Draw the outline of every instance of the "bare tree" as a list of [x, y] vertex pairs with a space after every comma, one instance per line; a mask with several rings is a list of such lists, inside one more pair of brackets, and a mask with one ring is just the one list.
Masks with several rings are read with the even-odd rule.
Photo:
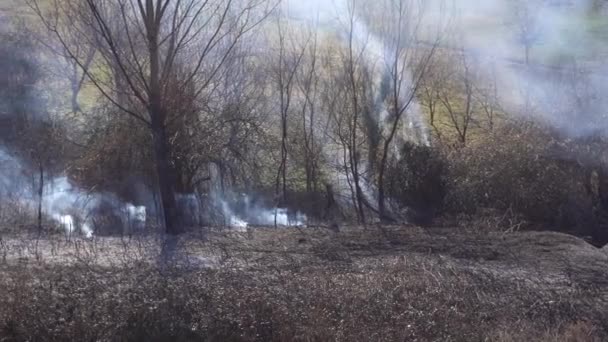
[[[432, 67], [425, 75], [419, 93], [421, 104], [425, 107], [430, 123], [438, 142], [450, 147], [461, 147], [467, 144], [472, 135], [486, 134], [491, 132], [501, 123], [505, 116], [505, 112], [501, 105], [501, 100], [499, 96], [498, 81], [494, 61], [489, 61], [487, 65], [483, 65], [464, 49], [439, 49], [433, 58]], [[480, 68], [485, 72], [479, 72]]]
[[308, 42], [306, 41], [302, 47], [297, 47], [293, 40], [296, 37], [288, 37], [284, 31], [280, 16], [277, 21], [278, 35], [278, 58], [275, 70], [275, 81], [278, 92], [279, 102], [281, 141], [281, 154], [279, 166], [275, 183], [275, 195], [279, 206], [287, 201], [287, 171], [289, 122], [289, 116], [293, 100], [294, 91], [296, 87], [296, 77], [303, 59], [306, 52]]
[[311, 41], [305, 55], [306, 59], [306, 63], [301, 67], [301, 71], [297, 74], [299, 91], [302, 95], [301, 108], [302, 129], [304, 144], [304, 157], [306, 180], [306, 190], [309, 194], [317, 192], [318, 163], [320, 151], [318, 151], [315, 128], [317, 119], [317, 111], [320, 79], [318, 61], [318, 44], [316, 31], [313, 31]]
[[59, 130], [46, 109], [46, 104], [36, 86], [41, 79], [42, 74], [38, 67], [31, 38], [27, 35], [8, 34], [0, 38], [0, 75], [0, 104], [0, 138], [0, 150], [7, 148], [16, 153], [25, 168], [31, 171], [32, 187], [37, 203], [37, 218], [38, 232], [42, 234], [43, 226], [43, 202], [46, 177], [54, 172], [56, 167], [61, 162], [61, 146], [57, 138]]
[[[357, 196], [352, 176], [351, 155], [352, 118], [354, 114], [352, 107], [351, 85], [349, 76], [349, 60], [348, 47], [341, 46], [337, 48], [327, 49], [323, 55], [323, 68], [326, 74], [322, 81], [321, 101], [322, 111], [328, 115], [323, 136], [326, 138], [324, 151], [327, 155], [328, 161], [332, 162], [329, 166], [331, 181], [339, 183], [340, 188], [336, 189], [337, 195], [346, 196], [351, 203], [360, 221], [360, 217]], [[342, 187], [346, 184], [348, 188], [345, 194]], [[333, 187], [327, 187], [328, 193], [333, 192]], [[354, 91], [360, 91], [357, 87]]]
[[[94, 60], [97, 50], [97, 45], [82, 40], [77, 36], [66, 37], [65, 43], [71, 47], [71, 51], [66, 51], [64, 46], [56, 41], [53, 33], [48, 30], [46, 26], [38, 27], [23, 27], [36, 41], [58, 58], [56, 68], [51, 69], [59, 79], [63, 79], [69, 82], [71, 112], [76, 113], [81, 111], [81, 106], [78, 98], [80, 93], [85, 85], [87, 77], [78, 64], [75, 59], [70, 56], [70, 53], [75, 54], [81, 60], [84, 65], [84, 69], [89, 69]], [[69, 7], [70, 13], [65, 13], [65, 18], [76, 18], [80, 15], [86, 13], [86, 2], [82, 2], [77, 6]], [[60, 20], [58, 11], [48, 13], [48, 19], [53, 21], [55, 25], [59, 26], [64, 25], [72, 25], [69, 22]], [[25, 1], [31, 6], [35, 4], [29, 1]], [[89, 34], [93, 35], [92, 29]]]
[[405, 0], [396, 0], [387, 2], [387, 7], [384, 11], [388, 17], [384, 21], [382, 31], [386, 41], [386, 48], [388, 52], [385, 57], [386, 66], [389, 83], [385, 98], [388, 116], [382, 125], [387, 129], [383, 129], [381, 157], [378, 167], [378, 211], [381, 219], [386, 221], [389, 217], [386, 209], [385, 188], [384, 180], [391, 149], [397, 135], [398, 130], [403, 123], [403, 119], [408, 112], [416, 98], [418, 91], [422, 85], [422, 81], [437, 47], [439, 39], [439, 35], [425, 48], [417, 53], [413, 50], [419, 37], [424, 16], [423, 3], [419, 1]]
[[427, 72], [423, 78], [419, 91], [419, 100], [422, 106], [426, 108], [429, 118], [428, 122], [433, 131], [436, 140], [440, 143], [442, 142], [442, 131], [440, 127], [440, 103], [439, 99], [441, 83], [440, 75], [441, 73], [440, 69], [442, 65], [434, 61], [429, 67], [429, 72]]
[[348, 86], [347, 91], [350, 97], [350, 109], [352, 113], [350, 120], [347, 120], [348, 136], [345, 142], [348, 165], [354, 189], [354, 194], [359, 222], [365, 223], [366, 219], [364, 203], [365, 202], [360, 171], [361, 159], [359, 148], [358, 136], [361, 123], [360, 122], [364, 106], [362, 102], [361, 90], [364, 86], [364, 74], [363, 70], [365, 66], [363, 60], [363, 56], [365, 52], [365, 48], [359, 51], [356, 46], [355, 32], [357, 21], [356, 13], [357, 9], [357, 0], [349, 1], [348, 26], [348, 45], [344, 62], [345, 63]]
[[511, 2], [512, 11], [511, 15], [516, 31], [516, 38], [519, 44], [521, 44], [524, 50], [524, 60], [526, 65], [528, 65], [530, 61], [530, 56], [532, 48], [540, 41], [541, 35], [538, 18], [539, 12], [542, 7], [543, 1], [537, 0], [532, 1], [526, 0], [516, 0]]
[[498, 83], [495, 62], [491, 63], [489, 77], [474, 85], [475, 90], [474, 97], [485, 116], [486, 127], [490, 132], [494, 130], [500, 118], [504, 116], [504, 110], [502, 109], [498, 92]]
[[[136, 119], [148, 128], [151, 132], [166, 232], [173, 234], [178, 233], [177, 211], [174, 193], [175, 174], [170, 161], [171, 148], [167, 127], [178, 115], [171, 117], [169, 105], [170, 88], [175, 87], [178, 91], [192, 87], [195, 98], [210, 90], [222, 66], [231, 56], [234, 49], [242, 38], [266, 18], [270, 9], [266, 0], [211, 0], [207, 1], [187, 0], [118, 0], [109, 2], [96, 0], [52, 0], [50, 11], [45, 10], [38, 0], [31, 0], [31, 6], [46, 28], [52, 33], [71, 59], [78, 65], [101, 94], [124, 113]], [[71, 41], [82, 41], [96, 46], [102, 56], [91, 65], [70, 45]], [[121, 84], [109, 82], [106, 72], [109, 68], [120, 76]], [[185, 68], [181, 79], [175, 83], [173, 76], [178, 65]], [[73, 22], [70, 26], [62, 24], [66, 22]]]
[[[465, 50], [457, 51], [454, 57], [450, 59], [449, 63], [453, 65], [444, 76], [443, 81], [443, 86], [439, 93], [439, 100], [448, 117], [445, 124], [449, 127], [456, 133], [458, 142], [460, 146], [466, 145], [471, 126], [475, 123], [476, 107], [476, 102], [474, 96], [475, 87], [474, 86], [473, 72], [469, 64], [469, 58]], [[453, 63], [454, 60], [458, 60], [457, 64]]]

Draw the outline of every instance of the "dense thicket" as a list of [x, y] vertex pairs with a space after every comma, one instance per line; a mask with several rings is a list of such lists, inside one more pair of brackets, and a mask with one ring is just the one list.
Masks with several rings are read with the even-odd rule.
[[[338, 30], [320, 30], [294, 25], [275, 3], [263, 0], [192, 2], [118, 0], [114, 2], [53, 0], [51, 8], [43, 1], [29, 1], [31, 28], [7, 24], [0, 39], [0, 100], [2, 151], [14, 156], [30, 170], [31, 190], [42, 199], [45, 179], [64, 174], [79, 187], [91, 192], [109, 193], [123, 201], [146, 206], [153, 202], [159, 210], [153, 211], [169, 232], [177, 232], [183, 225], [178, 201], [193, 195], [202, 211], [218, 205], [218, 196], [243, 202], [241, 193], [259, 197], [264, 206], [304, 211], [311, 220], [334, 218], [358, 223], [409, 221], [429, 224], [434, 218], [473, 216], [492, 210], [511, 213], [529, 226], [570, 231], [605, 242], [608, 238], [605, 222], [608, 195], [603, 132], [586, 130], [593, 125], [601, 127], [593, 69], [582, 70], [574, 63], [557, 61], [550, 69], [534, 62], [536, 40], [524, 40], [525, 57], [508, 61], [527, 81], [518, 105], [507, 105], [503, 95], [505, 84], [498, 74], [507, 72], [452, 44], [449, 28], [407, 0], [346, 7], [344, 25]], [[559, 84], [541, 99], [527, 89], [541, 78]], [[559, 120], [583, 114], [589, 125], [578, 125], [575, 134]], [[554, 100], [556, 110], [544, 105]], [[555, 94], [566, 94], [560, 103]]]

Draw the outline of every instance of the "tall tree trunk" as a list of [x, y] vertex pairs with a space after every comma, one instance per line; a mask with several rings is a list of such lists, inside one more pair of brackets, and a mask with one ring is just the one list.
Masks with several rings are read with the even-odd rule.
[[175, 178], [171, 163], [171, 157], [170, 146], [167, 134], [166, 118], [167, 114], [164, 105], [162, 88], [159, 39], [160, 29], [160, 25], [159, 14], [155, 12], [154, 4], [152, 0], [146, 0], [146, 10], [147, 16], [144, 17], [146, 29], [149, 57], [149, 111], [150, 121], [154, 144], [154, 151], [158, 181], [162, 207], [162, 213], [164, 220], [165, 232], [171, 235], [177, 235], [180, 231], [178, 222], [177, 207], [174, 191]]
[[[160, 196], [163, 217], [166, 233], [174, 235], [179, 234], [177, 207], [173, 188], [174, 180], [174, 176], [170, 160], [170, 148], [168, 142], [165, 125], [157, 119], [153, 119], [152, 126], [154, 145], [154, 151]], [[152, 115], [153, 118], [157, 115]]]

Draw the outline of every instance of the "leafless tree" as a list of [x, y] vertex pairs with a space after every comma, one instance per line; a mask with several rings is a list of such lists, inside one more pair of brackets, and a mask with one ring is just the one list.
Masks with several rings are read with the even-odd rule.
[[389, 217], [386, 210], [385, 189], [384, 179], [391, 149], [398, 131], [403, 123], [403, 118], [408, 112], [416, 98], [426, 72], [438, 45], [439, 35], [435, 36], [427, 48], [416, 53], [414, 49], [421, 33], [421, 25], [424, 21], [424, 5], [422, 1], [402, 0], [393, 0], [386, 3], [387, 7], [383, 12], [389, 17], [384, 20], [382, 31], [387, 43], [387, 51], [385, 59], [389, 83], [387, 95], [385, 99], [388, 112], [385, 125], [387, 129], [383, 133], [381, 158], [378, 167], [378, 209], [381, 219], [385, 220]]
[[544, 1], [538, 0], [531, 1], [525, 0], [516, 0], [511, 2], [512, 18], [516, 33], [516, 37], [519, 44], [521, 44], [524, 50], [524, 60], [526, 65], [528, 65], [530, 61], [530, 56], [532, 48], [540, 41], [541, 33], [538, 17], [540, 14], [539, 12], [542, 7]]
[[466, 52], [462, 51], [457, 54], [460, 62], [457, 67], [450, 72], [444, 80], [449, 86], [443, 88], [440, 94], [439, 99], [448, 115], [449, 119], [446, 124], [452, 128], [457, 134], [458, 143], [464, 146], [467, 141], [469, 131], [474, 121], [475, 109], [476, 111], [473, 95], [474, 89], [471, 69]]
[[[104, 97], [123, 112], [140, 122], [151, 131], [166, 232], [173, 234], [178, 233], [177, 211], [174, 193], [175, 177], [173, 167], [170, 162], [171, 148], [167, 126], [182, 114], [171, 116], [169, 106], [172, 88], [182, 91], [191, 87], [195, 97], [212, 90], [217, 75], [240, 41], [253, 29], [266, 18], [271, 8], [266, 0], [211, 0], [207, 1], [187, 0], [119, 0], [111, 1], [89, 0], [52, 0], [50, 6], [42, 6], [39, 0], [31, 0], [31, 6], [46, 28], [52, 33], [68, 55], [82, 70], [89, 80]], [[69, 42], [86, 42], [96, 47], [100, 56], [90, 66]], [[120, 82], [107, 77], [107, 70], [111, 70], [120, 77]], [[174, 75], [177, 67], [184, 68], [180, 80], [175, 81]], [[63, 25], [66, 21], [73, 25]]]
[[440, 125], [440, 117], [441, 113], [440, 108], [439, 93], [441, 85], [441, 63], [436, 63], [434, 58], [432, 63], [429, 67], [429, 70], [423, 78], [419, 91], [419, 99], [422, 107], [426, 109], [429, 117], [428, 121], [430, 126], [432, 129], [437, 142], [441, 143], [443, 134]]
[[339, 137], [343, 147], [343, 155], [347, 172], [347, 179], [353, 191], [353, 200], [359, 222], [364, 224], [366, 220], [365, 209], [365, 201], [360, 170], [361, 168], [360, 134], [362, 114], [364, 110], [363, 93], [366, 86], [365, 71], [366, 66], [364, 58], [365, 54], [365, 47], [358, 47], [356, 34], [357, 16], [357, 11], [358, 1], [349, 1], [347, 31], [347, 45], [346, 50], [341, 57], [344, 70], [346, 95], [349, 101], [345, 103], [346, 107], [342, 109], [350, 113], [339, 120], [339, 128], [346, 127], [346, 135], [342, 135], [343, 129], [338, 129], [341, 133]]
[[280, 16], [277, 21], [278, 37], [278, 58], [275, 69], [275, 81], [278, 92], [279, 102], [281, 141], [281, 154], [279, 166], [275, 183], [275, 195], [279, 206], [287, 201], [287, 168], [288, 152], [289, 118], [296, 88], [296, 77], [298, 73], [307, 49], [308, 42], [306, 40], [301, 48], [296, 46], [293, 35], [289, 36], [284, 32], [285, 28], [283, 26]]
[[[68, 81], [70, 94], [70, 103], [72, 112], [76, 113], [81, 111], [81, 106], [78, 98], [80, 93], [85, 85], [87, 77], [74, 58], [69, 55], [72, 53], [80, 59], [84, 65], [84, 69], [89, 69], [94, 60], [97, 50], [97, 45], [81, 40], [78, 36], [66, 37], [66, 43], [71, 47], [71, 51], [66, 51], [64, 46], [56, 41], [53, 33], [47, 30], [46, 26], [41, 27], [35, 26], [22, 27], [40, 44], [53, 54], [53, 61], [58, 57], [58, 67], [51, 69], [58, 78]], [[86, 3], [82, 2], [78, 5], [65, 10], [70, 10], [70, 13], [65, 13], [65, 17], [76, 18], [85, 12]], [[54, 25], [59, 26], [69, 26], [74, 23], [60, 20], [59, 11], [56, 10], [48, 13], [48, 19], [53, 21]], [[31, 7], [35, 3], [28, 1], [25, 2]], [[95, 33], [91, 30], [90, 34]]]
[[[360, 137], [359, 133], [353, 133], [352, 119], [355, 113], [352, 106], [352, 91], [360, 91], [360, 87], [352, 89], [349, 73], [350, 65], [348, 46], [339, 46], [325, 50], [322, 58], [324, 75], [322, 79], [322, 89], [320, 99], [322, 110], [327, 116], [324, 135], [325, 139], [324, 152], [331, 164], [329, 165], [330, 181], [339, 183], [340, 188], [335, 189], [339, 195], [347, 197], [355, 210], [357, 217], [361, 220], [355, 186], [353, 181], [351, 152], [352, 136]], [[342, 188], [348, 186], [347, 193]], [[358, 145], [363, 141], [356, 141]]]
[[502, 107], [498, 92], [498, 81], [495, 62], [491, 62], [489, 75], [479, 82], [474, 85], [475, 90], [474, 97], [485, 116], [486, 127], [490, 132], [494, 130], [498, 122], [504, 115], [504, 111]]
[[304, 163], [306, 178], [306, 190], [308, 194], [316, 193], [318, 184], [318, 163], [320, 151], [318, 151], [316, 132], [317, 112], [320, 82], [319, 68], [318, 63], [318, 39], [316, 29], [311, 35], [310, 43], [305, 55], [306, 60], [299, 73], [297, 74], [299, 91], [302, 95], [301, 108], [302, 132], [304, 143]]

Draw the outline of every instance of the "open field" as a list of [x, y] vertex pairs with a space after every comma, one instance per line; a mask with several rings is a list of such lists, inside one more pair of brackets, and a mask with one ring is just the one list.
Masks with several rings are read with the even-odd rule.
[[574, 237], [553, 233], [488, 233], [482, 236], [457, 229], [408, 227], [353, 228], [337, 233], [319, 229], [288, 230], [260, 229], [251, 234], [217, 232], [202, 236], [180, 237], [172, 254], [173, 262], [161, 262], [162, 244], [158, 239], [106, 239], [73, 241], [45, 240], [38, 243], [38, 258], [33, 252], [36, 242], [23, 239], [4, 239], [1, 246], [0, 317], [0, 340], [162, 340], [303, 341], [352, 340], [485, 341], [604, 341], [608, 336], [608, 251], [597, 249]]

